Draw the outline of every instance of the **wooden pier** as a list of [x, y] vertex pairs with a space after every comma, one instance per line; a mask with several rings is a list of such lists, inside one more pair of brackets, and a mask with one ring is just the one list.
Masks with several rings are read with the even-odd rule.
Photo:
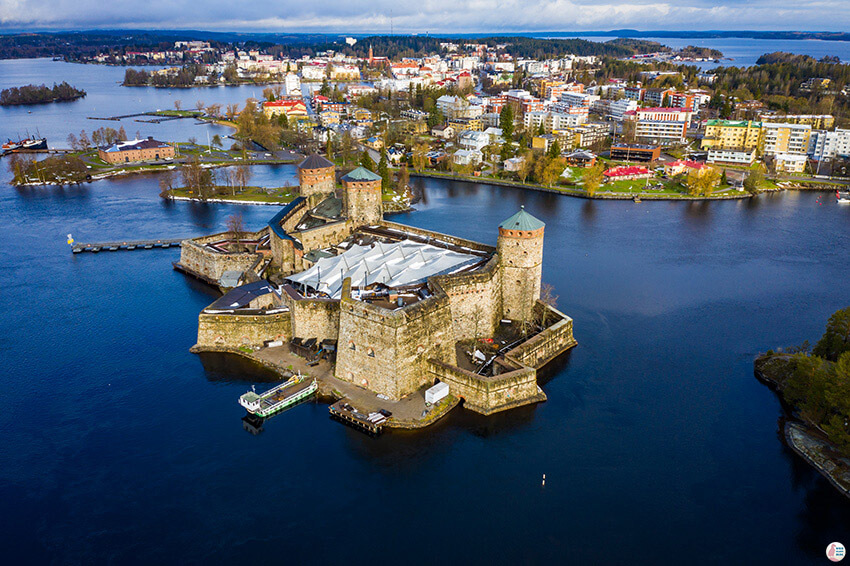
[[96, 253], [102, 251], [112, 251], [146, 249], [180, 247], [185, 238], [179, 239], [166, 239], [110, 242], [90, 243], [76, 243], [72, 244], [72, 251], [74, 254], [86, 252]]
[[329, 411], [331, 418], [372, 436], [377, 436], [381, 434], [383, 427], [382, 423], [371, 422], [366, 414], [361, 412], [343, 400], [341, 400], [330, 406]]

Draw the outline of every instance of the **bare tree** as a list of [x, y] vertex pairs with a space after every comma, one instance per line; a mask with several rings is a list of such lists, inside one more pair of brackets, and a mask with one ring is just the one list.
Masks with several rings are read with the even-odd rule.
[[246, 230], [245, 229], [244, 220], [241, 213], [236, 212], [230, 215], [227, 219], [227, 231], [233, 235], [233, 251], [241, 251], [243, 247], [239, 240], [244, 239]]
[[174, 106], [177, 111], [180, 111], [182, 106], [182, 101], [179, 99], [175, 99], [173, 102]]
[[67, 138], [67, 141], [72, 150], [79, 150], [80, 147], [79, 142], [76, 136], [72, 133], [70, 133]]
[[205, 104], [203, 101], [199, 100], [197, 101], [196, 102], [195, 107], [199, 112], [204, 110], [205, 106]]
[[[557, 307], [558, 295], [554, 294], [554, 287], [547, 283], [542, 283], [540, 293], [540, 301], [549, 307], [553, 308], [553, 309]], [[543, 327], [546, 328], [547, 320], [548, 309], [544, 309], [541, 322]]]
[[234, 179], [236, 184], [238, 184], [241, 190], [244, 190], [246, 185], [248, 184], [250, 180], [252, 175], [252, 171], [248, 165], [241, 164], [235, 167], [234, 173], [235, 173]]
[[167, 170], [160, 174], [159, 181], [159, 186], [161, 190], [160, 195], [161, 197], [170, 199], [173, 196], [170, 191], [173, 189], [174, 179], [174, 174], [172, 170]]

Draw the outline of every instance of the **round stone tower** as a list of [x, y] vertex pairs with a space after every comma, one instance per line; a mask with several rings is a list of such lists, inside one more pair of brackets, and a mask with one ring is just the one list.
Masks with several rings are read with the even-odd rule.
[[522, 209], [500, 224], [497, 248], [502, 274], [502, 295], [503, 317], [515, 321], [527, 322], [533, 320], [533, 306], [540, 297], [542, 270], [543, 241], [545, 224]]
[[355, 226], [372, 225], [376, 224], [382, 220], [382, 194], [381, 185], [382, 177], [362, 167], [358, 167], [341, 178], [344, 191], [344, 207], [346, 216]]
[[319, 155], [314, 153], [302, 161], [298, 166], [298, 176], [300, 188], [300, 195], [306, 198], [310, 201], [311, 205], [315, 205], [321, 199], [316, 197], [322, 195], [326, 195], [335, 191], [335, 167], [333, 163], [327, 159]]

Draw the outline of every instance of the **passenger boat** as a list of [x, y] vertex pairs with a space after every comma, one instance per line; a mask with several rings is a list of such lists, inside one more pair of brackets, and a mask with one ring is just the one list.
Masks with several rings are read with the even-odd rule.
[[839, 204], [850, 204], [850, 191], [842, 192], [837, 190], [836, 193], [836, 199]]
[[245, 408], [250, 414], [266, 418], [314, 394], [318, 387], [316, 380], [300, 375], [296, 376], [262, 394], [258, 394], [252, 390], [242, 395], [239, 399], [239, 404]]

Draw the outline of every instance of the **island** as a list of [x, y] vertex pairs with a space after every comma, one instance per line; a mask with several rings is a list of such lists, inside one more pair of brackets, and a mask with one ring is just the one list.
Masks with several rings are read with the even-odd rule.
[[784, 436], [789, 447], [827, 478], [833, 486], [846, 496], [850, 497], [850, 307], [838, 311], [830, 317], [824, 335], [812, 349], [806, 341], [802, 346], [777, 351], [769, 351], [755, 360], [755, 375], [777, 391], [789, 413], [784, 424]]
[[[380, 176], [362, 166], [337, 174], [334, 163], [314, 153], [298, 164], [298, 197], [269, 219], [267, 227], [248, 233], [237, 219], [226, 232], [184, 241], [176, 269], [218, 288], [225, 294], [199, 313], [197, 341], [193, 353], [225, 352], [247, 357], [287, 377], [308, 375], [323, 397], [332, 400], [331, 415], [367, 430], [374, 430], [374, 424], [357, 415], [390, 414], [383, 427], [418, 428], [431, 424], [460, 402], [468, 410], [487, 415], [546, 400], [537, 380], [538, 371], [575, 345], [572, 319], [556, 309], [550, 289], [541, 283], [544, 223], [522, 209], [499, 225], [496, 247], [465, 239], [384, 220]], [[439, 383], [448, 394], [431, 404], [427, 391]], [[299, 395], [313, 386], [298, 376], [293, 386]], [[248, 408], [260, 401], [249, 394]]]
[[0, 106], [42, 104], [56, 102], [72, 101], [86, 96], [86, 91], [77, 89], [64, 81], [59, 84], [54, 84], [52, 88], [45, 85], [27, 85], [19, 87], [11, 87], [0, 91]]

